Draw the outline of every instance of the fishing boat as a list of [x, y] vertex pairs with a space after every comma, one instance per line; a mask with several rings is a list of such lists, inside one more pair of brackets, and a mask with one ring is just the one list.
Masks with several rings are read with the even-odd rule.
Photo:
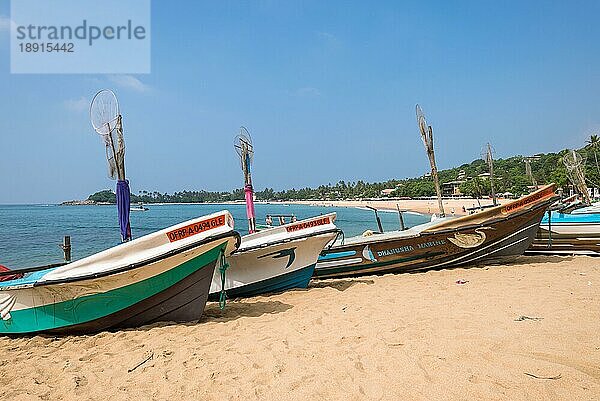
[[324, 278], [417, 271], [426, 269], [450, 267], [506, 258], [522, 254], [531, 245], [546, 209], [556, 200], [555, 185], [551, 184], [520, 199], [470, 215], [456, 218], [441, 218], [404, 230], [385, 233], [368, 233], [371, 235], [352, 237], [325, 248], [319, 257], [315, 272], [315, 277]]
[[566, 169], [567, 175], [575, 190], [575, 194], [554, 205], [550, 211], [543, 218], [540, 228], [528, 254], [555, 254], [572, 255], [576, 254], [595, 255], [600, 255], [600, 204], [592, 202], [586, 182], [584, 167], [584, 160], [579, 153], [574, 150], [569, 150], [562, 159]]
[[[15, 334], [44, 332], [57, 333], [94, 332], [113, 328], [134, 327], [159, 321], [197, 321], [203, 313], [215, 267], [226, 256], [235, 250], [240, 242], [239, 234], [233, 230], [233, 219], [229, 212], [224, 211], [188, 221], [130, 241], [66, 265], [19, 270], [23, 277], [0, 282], [0, 334]], [[4, 271], [0, 275], [11, 275], [18, 271]]]
[[570, 212], [570, 213], [574, 215], [581, 214], [600, 214], [600, 202], [596, 202], [589, 205], [581, 205], [581, 207], [575, 208]]
[[325, 245], [334, 239], [339, 231], [334, 224], [336, 214], [332, 213], [298, 221], [294, 215], [266, 215], [266, 229], [257, 229], [254, 205], [254, 199], [250, 168], [254, 151], [251, 137], [246, 128], [241, 127], [240, 134], [235, 137], [234, 146], [239, 156], [244, 177], [244, 187], [249, 234], [242, 237], [240, 246], [228, 260], [229, 265], [225, 279], [215, 272], [210, 291], [211, 300], [217, 298], [224, 290], [228, 297], [245, 297], [274, 292], [279, 292], [294, 288], [306, 288], [312, 276], [319, 254]]
[[600, 213], [563, 213], [562, 210], [555, 210], [545, 214], [540, 225], [540, 228], [532, 245], [527, 252], [529, 254], [555, 254], [572, 255], [576, 254], [589, 255], [600, 255]]
[[[417, 124], [430, 162], [432, 176], [437, 197], [440, 217], [434, 218], [429, 222], [405, 230], [401, 212], [398, 209], [400, 220], [400, 230], [384, 233], [377, 213], [378, 232], [367, 230], [363, 235], [334, 242], [325, 248], [319, 257], [315, 271], [315, 277], [324, 278], [416, 271], [427, 269], [448, 267], [506, 258], [522, 254], [531, 245], [546, 209], [558, 198], [555, 194], [556, 185], [552, 184], [522, 198], [503, 205], [494, 206], [469, 215], [457, 218], [445, 216], [434, 153], [433, 129], [427, 122], [420, 106], [416, 105]], [[488, 143], [485, 159], [490, 166], [490, 181], [493, 182], [493, 161], [491, 147]], [[498, 203], [493, 195], [494, 205]]]
[[130, 207], [130, 211], [147, 211], [150, 209], [142, 204], [144, 203], [139, 202], [136, 206], [132, 206]]
[[215, 272], [210, 291], [212, 300], [218, 298], [222, 288], [226, 291], [228, 298], [253, 296], [265, 293], [280, 292], [295, 288], [306, 288], [314, 272], [315, 266], [320, 253], [325, 246], [335, 238], [339, 230], [334, 224], [336, 213], [331, 213], [324, 215], [302, 220], [256, 232], [242, 237], [241, 245], [228, 259], [229, 266], [227, 270], [224, 286], [219, 274]]

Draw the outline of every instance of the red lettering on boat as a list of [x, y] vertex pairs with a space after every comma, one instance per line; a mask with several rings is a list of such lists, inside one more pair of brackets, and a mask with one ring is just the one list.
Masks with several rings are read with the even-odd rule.
[[286, 231], [289, 232], [293, 232], [310, 228], [322, 225], [330, 224], [330, 218], [328, 217], [324, 217], [319, 219], [318, 219], [300, 223], [292, 225], [286, 227]]
[[213, 218], [190, 224], [190, 225], [167, 232], [167, 236], [170, 242], [174, 242], [203, 232], [215, 228], [220, 227], [225, 225], [225, 215], [213, 217]]
[[543, 199], [550, 197], [554, 195], [554, 191], [551, 186], [543, 191], [525, 197], [509, 204], [508, 204], [501, 209], [501, 213], [506, 214], [513, 212], [522, 208], [528, 205], [536, 202]]

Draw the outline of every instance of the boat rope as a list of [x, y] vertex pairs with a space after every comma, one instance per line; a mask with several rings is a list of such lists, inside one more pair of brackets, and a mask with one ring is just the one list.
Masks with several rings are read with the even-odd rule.
[[226, 271], [229, 267], [225, 255], [225, 248], [221, 250], [220, 259], [220, 264], [219, 269], [221, 280], [221, 290], [219, 298], [219, 306], [221, 310], [225, 309], [227, 296], [225, 289], [225, 285]]
[[329, 250], [332, 248], [335, 243], [340, 237], [341, 235], [341, 245], [344, 245], [345, 237], [344, 231], [340, 229], [336, 229], [336, 235], [334, 239], [328, 243], [325, 247]]
[[552, 211], [550, 210], [548, 210], [548, 242], [547, 247], [548, 249], [552, 248], [552, 223], [551, 219], [552, 215]]

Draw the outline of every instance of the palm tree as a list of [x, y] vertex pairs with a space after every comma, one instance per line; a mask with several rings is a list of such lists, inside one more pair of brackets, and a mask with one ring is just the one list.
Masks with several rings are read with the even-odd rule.
[[597, 150], [600, 146], [600, 137], [596, 134], [592, 134], [588, 140], [585, 142], [587, 143], [586, 147], [589, 147], [592, 151], [594, 155], [596, 165], [598, 173], [600, 174], [600, 167], [598, 163], [597, 153], [596, 152]]

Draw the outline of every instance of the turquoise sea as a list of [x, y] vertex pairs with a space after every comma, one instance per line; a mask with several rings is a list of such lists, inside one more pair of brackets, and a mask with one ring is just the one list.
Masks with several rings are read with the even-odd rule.
[[[121, 243], [115, 206], [5, 205], [0, 205], [0, 263], [10, 268], [22, 268], [61, 262], [63, 257], [63, 252], [59, 247], [65, 234], [71, 236], [73, 261]], [[247, 234], [247, 223], [244, 204], [226, 205], [203, 204], [183, 205], [152, 205], [146, 205], [150, 210], [143, 212], [131, 212], [131, 225], [134, 238], [197, 217], [226, 209], [231, 212], [235, 220], [235, 227], [242, 235]], [[256, 204], [257, 222], [264, 224], [266, 214], [294, 214], [300, 219], [336, 211], [337, 215], [336, 225], [344, 230], [346, 237], [360, 234], [368, 229], [377, 231], [377, 224], [372, 211], [353, 208], [332, 208], [298, 205], [266, 204]], [[387, 212], [379, 212], [385, 231], [397, 230], [399, 226], [397, 213]], [[404, 221], [408, 227], [428, 221], [430, 216], [412, 214], [404, 214]]]

